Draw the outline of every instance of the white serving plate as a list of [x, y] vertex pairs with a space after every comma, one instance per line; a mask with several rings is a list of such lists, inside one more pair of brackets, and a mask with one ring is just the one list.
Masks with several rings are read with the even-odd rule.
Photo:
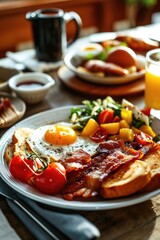
[[137, 55], [137, 66], [140, 67], [144, 68], [142, 71], [137, 72], [129, 74], [126, 76], [105, 76], [107, 77], [100, 76], [94, 75], [96, 74], [82, 72], [77, 69], [77, 65], [78, 67], [82, 61], [82, 59], [75, 50], [74, 51], [70, 51], [66, 54], [64, 58], [64, 62], [68, 69], [69, 69], [73, 72], [79, 77], [86, 81], [98, 84], [102, 84], [104, 85], [106, 84], [111, 85], [115, 85], [128, 83], [136, 80], [144, 76], [145, 72], [145, 65], [146, 61], [145, 62], [145, 57], [141, 55]]
[[72, 106], [66, 106], [68, 107], [63, 107], [47, 111], [37, 114], [22, 121], [10, 128], [2, 137], [0, 141], [0, 175], [7, 184], [13, 189], [27, 197], [44, 204], [60, 208], [74, 210], [104, 210], [114, 209], [128, 206], [143, 202], [150, 199], [156, 195], [160, 194], [160, 189], [152, 192], [141, 194], [135, 194], [129, 197], [113, 200], [100, 199], [95, 201], [91, 200], [83, 201], [68, 201], [63, 199], [59, 196], [54, 196], [46, 195], [37, 191], [37, 190], [31, 187], [16, 180], [12, 177], [10, 173], [7, 165], [4, 158], [4, 152], [7, 145], [11, 140], [12, 135], [15, 129], [22, 127], [27, 127], [36, 128], [42, 125], [48, 124], [59, 121], [69, 121], [70, 110]]

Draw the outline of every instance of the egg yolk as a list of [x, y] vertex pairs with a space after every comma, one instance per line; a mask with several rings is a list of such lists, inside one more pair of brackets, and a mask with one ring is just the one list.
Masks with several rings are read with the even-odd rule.
[[56, 125], [46, 131], [44, 137], [46, 141], [52, 144], [57, 145], [66, 145], [71, 144], [75, 142], [77, 138], [76, 132], [72, 129], [72, 128], [65, 126]]

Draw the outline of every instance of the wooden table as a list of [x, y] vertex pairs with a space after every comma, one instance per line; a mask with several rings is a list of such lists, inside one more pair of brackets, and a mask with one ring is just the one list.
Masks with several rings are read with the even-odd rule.
[[[99, 229], [101, 233], [101, 240], [114, 240], [112, 239], [125, 240], [152, 239], [160, 239], [160, 196], [156, 196], [150, 200], [139, 204], [119, 209], [98, 211], [81, 212], [84, 216], [96, 225]], [[83, 99], [89, 98], [85, 95], [78, 93], [67, 88], [61, 83], [57, 76], [57, 71], [50, 73], [55, 78], [56, 82], [55, 87], [51, 89], [48, 95], [44, 101], [40, 104], [27, 106], [27, 110], [25, 116], [22, 118], [25, 118], [39, 112], [61, 106], [67, 105], [80, 104]], [[11, 225], [15, 230], [22, 240], [33, 240], [35, 239], [26, 227], [22, 225], [22, 224], [9, 208], [4, 197], [0, 197], [0, 206], [3, 212]], [[143, 99], [143, 91], [140, 95], [128, 96], [127, 99], [140, 106], [144, 106]], [[124, 97], [126, 98], [124, 91], [124, 96], [114, 98], [119, 101]], [[2, 135], [5, 132], [1, 130], [0, 134]]]

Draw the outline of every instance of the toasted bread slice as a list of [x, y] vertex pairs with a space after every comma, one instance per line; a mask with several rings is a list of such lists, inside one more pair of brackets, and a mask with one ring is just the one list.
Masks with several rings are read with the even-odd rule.
[[13, 152], [14, 150], [14, 155], [21, 155], [25, 156], [25, 153], [29, 151], [30, 152], [31, 150], [28, 145], [26, 141], [26, 138], [31, 134], [33, 130], [29, 128], [20, 128], [16, 130], [13, 135], [12, 140], [12, 141], [14, 145]]
[[12, 157], [17, 155], [22, 156], [20, 155], [25, 156], [26, 154], [27, 153], [32, 152], [28, 145], [26, 141], [26, 139], [32, 131], [32, 129], [26, 128], [18, 128], [20, 129], [16, 129], [12, 137], [12, 141], [7, 147], [5, 151], [4, 156], [8, 164], [9, 164], [10, 160], [11, 162]]
[[13, 157], [13, 145], [14, 144], [10, 143], [5, 150], [4, 156], [6, 160], [7, 164], [9, 164], [9, 163]]
[[157, 145], [152, 151], [143, 158], [143, 161], [145, 161], [150, 169], [151, 173], [151, 181], [140, 191], [142, 192], [146, 192], [155, 190], [159, 188], [160, 188], [160, 145]]
[[130, 164], [124, 165], [117, 171], [114, 173], [102, 183], [101, 195], [105, 198], [117, 198], [130, 195], [138, 191], [148, 184], [148, 183], [151, 179], [151, 174], [150, 169], [147, 164], [147, 163], [140, 160], [136, 160], [136, 161]]
[[[18, 130], [17, 128], [13, 134], [12, 138], [12, 142], [6, 147], [4, 155], [5, 158], [7, 163], [9, 164], [9, 163], [13, 157], [14, 156], [20, 156], [24, 158], [31, 158], [29, 157], [36, 159], [38, 155], [36, 151], [33, 148], [32, 150], [32, 146], [30, 146], [27, 140], [30, 135], [31, 134], [32, 134], [34, 130], [29, 128], [19, 128]], [[44, 155], [42, 156], [41, 154], [41, 159], [48, 161], [54, 161], [52, 158]]]
[[18, 128], [20, 129], [16, 129], [14, 132], [13, 137], [12, 135], [12, 140], [13, 144], [18, 143], [20, 144], [23, 143], [26, 138], [31, 134], [33, 130], [29, 128]]

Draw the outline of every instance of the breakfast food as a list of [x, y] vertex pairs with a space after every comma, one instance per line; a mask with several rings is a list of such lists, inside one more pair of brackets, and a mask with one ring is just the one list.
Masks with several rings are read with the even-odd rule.
[[101, 43], [104, 48], [108, 48], [110, 46], [120, 46], [124, 45], [128, 47], [137, 53], [146, 54], [147, 51], [158, 48], [159, 47], [159, 43], [156, 41], [152, 40], [148, 38], [142, 38], [136, 37], [131, 34], [126, 34], [118, 33], [115, 39], [108, 39], [106, 40]]
[[129, 47], [135, 51], [138, 52], [143, 52], [145, 53], [150, 50], [155, 49], [159, 47], [159, 43], [150, 39], [146, 38], [140, 38], [129, 35], [118, 34], [116, 38], [116, 40], [120, 41], [121, 42], [125, 42], [127, 45]]
[[6, 109], [7, 108], [11, 106], [11, 102], [9, 98], [5, 98], [1, 97], [0, 100], [0, 114], [4, 112]]
[[[78, 52], [78, 55], [82, 57], [82, 62], [77, 64], [76, 68], [81, 73], [98, 75], [100, 77], [117, 76], [115, 77], [121, 76], [125, 76], [139, 72], [145, 68], [145, 63], [142, 67], [137, 61], [137, 54], [145, 56], [146, 52], [152, 49], [159, 48], [159, 43], [155, 41], [151, 40], [147, 38], [140, 38], [133, 36], [130, 34], [122, 34], [118, 33], [114, 39], [108, 39], [104, 41], [97, 43], [88, 43], [88, 48], [87, 45], [81, 47]], [[89, 47], [95, 44], [95, 50]], [[86, 49], [86, 51], [83, 50]]]
[[83, 150], [88, 153], [92, 155], [96, 152], [97, 144], [86, 137], [82, 136], [77, 132], [73, 130], [70, 124], [60, 122], [62, 123], [55, 123], [57, 124], [43, 126], [36, 129], [32, 130], [32, 132], [27, 139], [27, 143], [32, 151], [33, 151], [39, 154], [39, 156], [43, 156], [44, 155], [48, 157], [53, 161], [58, 161], [66, 156], [67, 154], [75, 151], [83, 146]]
[[123, 76], [127, 75], [129, 73], [128, 70], [121, 67], [111, 62], [107, 63], [108, 62], [104, 62], [100, 60], [91, 60], [87, 61], [84, 65], [85, 69], [89, 71], [94, 73], [95, 72], [103, 72], [105, 74], [109, 74], [113, 75], [112, 74], [116, 75]]
[[145, 162], [140, 160], [137, 160], [131, 164], [125, 165], [120, 168], [116, 173], [111, 175], [106, 181], [103, 181], [101, 191], [101, 195], [105, 198], [116, 198], [129, 195], [142, 189], [145, 185], [149, 183], [151, 179], [151, 175], [150, 170], [146, 163]]
[[144, 161], [148, 166], [150, 169], [151, 175], [151, 179], [145, 187], [141, 189], [141, 192], [147, 192], [155, 190], [159, 188], [160, 176], [160, 163], [159, 159], [160, 155], [160, 145], [157, 145], [156, 147], [152, 149], [152, 150], [148, 155], [144, 157]]
[[5, 158], [12, 176], [21, 181], [46, 194], [60, 194], [64, 199], [69, 200], [80, 198], [83, 200], [96, 197], [103, 198], [117, 198], [127, 196], [141, 191], [146, 192], [159, 188], [159, 166], [160, 146], [157, 142], [157, 136], [150, 124], [152, 119], [148, 109], [142, 111], [132, 104], [124, 99], [121, 104], [117, 103], [110, 96], [102, 100], [93, 101], [83, 100], [84, 107], [76, 107], [71, 109], [70, 123], [64, 122], [59, 122], [34, 128], [17, 128], [14, 132], [12, 138], [5, 151]]
[[131, 48], [122, 46], [117, 46], [119, 47], [115, 47], [111, 49], [108, 53], [107, 57], [107, 61], [118, 65], [119, 66], [123, 67], [124, 68], [128, 68], [134, 66], [136, 66], [136, 55], [135, 53]]
[[121, 168], [115, 173], [110, 176], [107, 180], [103, 182], [102, 187], [101, 193], [104, 197], [109, 198], [116, 198], [129, 195], [140, 190], [140, 192], [147, 192], [152, 191], [159, 188], [160, 176], [160, 160], [159, 162], [160, 154], [160, 145], [156, 145], [155, 147], [151, 148], [151, 149], [140, 161], [138, 160], [126, 166], [125, 165]]
[[12, 121], [14, 117], [15, 119], [18, 118], [18, 113], [16, 109], [9, 98], [7, 97], [1, 97], [0, 100], [0, 126], [1, 128], [6, 127], [8, 127], [9, 126], [11, 121]]
[[80, 56], [85, 59], [85, 58], [89, 56], [93, 56], [94, 57], [98, 55], [103, 51], [103, 47], [99, 44], [95, 43], [91, 43], [89, 44], [83, 45], [80, 49], [78, 53], [79, 55]]
[[126, 76], [130, 74], [138, 72], [144, 69], [140, 66], [137, 60], [137, 56], [134, 51], [130, 48], [126, 46], [107, 46], [107, 48], [106, 49], [103, 45], [98, 44], [102, 47], [103, 46], [103, 50], [102, 52], [96, 55], [90, 54], [83, 56], [82, 61], [77, 67], [77, 70], [84, 73], [89, 74], [96, 74], [103, 77], [108, 76]]

